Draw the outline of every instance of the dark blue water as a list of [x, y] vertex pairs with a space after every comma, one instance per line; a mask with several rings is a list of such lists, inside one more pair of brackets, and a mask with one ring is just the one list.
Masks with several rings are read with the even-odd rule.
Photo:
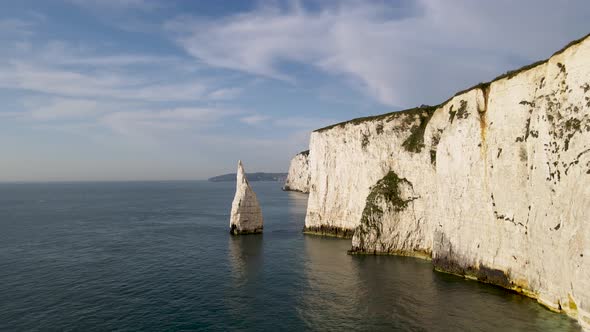
[[233, 183], [183, 182], [147, 183], [7, 184], [0, 184], [0, 331], [209, 330], [213, 331], [236, 330], [324, 330], [479, 331], [579, 331], [577, 324], [563, 315], [551, 313], [530, 299], [490, 286], [433, 271], [430, 262], [411, 258], [375, 256], [347, 256], [350, 241], [302, 235], [307, 195], [282, 192], [277, 183], [252, 183], [264, 210], [265, 234], [233, 237], [228, 234], [229, 212], [234, 190]]

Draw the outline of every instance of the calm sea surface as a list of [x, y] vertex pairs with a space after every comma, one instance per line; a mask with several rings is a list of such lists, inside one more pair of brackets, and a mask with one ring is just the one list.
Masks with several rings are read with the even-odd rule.
[[236, 237], [229, 236], [229, 214], [235, 183], [183, 182], [137, 182], [132, 183], [0, 184], [0, 331], [208, 330], [213, 331], [236, 330], [293, 331], [308, 330], [365, 331], [388, 330], [413, 331], [579, 331], [578, 325], [566, 316], [552, 313], [528, 298], [494, 287], [435, 272], [428, 261], [400, 257], [348, 256], [349, 241], [302, 235], [307, 195], [280, 191], [279, 183], [252, 183], [262, 205], [265, 221], [264, 234]]

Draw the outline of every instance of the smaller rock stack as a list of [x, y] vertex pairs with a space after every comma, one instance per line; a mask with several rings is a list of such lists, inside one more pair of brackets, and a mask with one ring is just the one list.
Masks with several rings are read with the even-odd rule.
[[262, 212], [257, 199], [256, 195], [250, 186], [246, 177], [244, 169], [241, 160], [238, 163], [236, 191], [232, 206], [230, 224], [230, 233], [234, 235], [262, 233], [263, 227], [263, 219]]
[[298, 153], [291, 161], [287, 178], [283, 187], [283, 190], [288, 191], [296, 191], [304, 193], [309, 193], [310, 176], [309, 163], [309, 150]]

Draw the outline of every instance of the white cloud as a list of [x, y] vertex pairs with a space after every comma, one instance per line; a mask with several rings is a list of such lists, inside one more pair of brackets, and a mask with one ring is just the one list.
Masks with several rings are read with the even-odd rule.
[[242, 122], [249, 125], [257, 125], [262, 123], [270, 119], [271, 118], [269, 116], [261, 115], [254, 114], [256, 115], [251, 115], [243, 117], [239, 120]]
[[337, 121], [333, 119], [321, 118], [299, 117], [283, 117], [279, 118], [276, 118], [273, 123], [275, 126], [282, 127], [297, 128], [301, 129], [314, 130], [330, 124], [336, 123]]
[[22, 116], [22, 112], [14, 111], [1, 111], [0, 114], [0, 118], [9, 118], [7, 119], [17, 118]]
[[113, 9], [111, 10], [120, 9], [135, 9], [150, 10], [158, 8], [162, 6], [161, 2], [150, 0], [66, 0], [69, 2], [76, 5], [85, 7], [96, 8]]
[[8, 18], [4, 19], [0, 19], [0, 35], [11, 36], [9, 35], [16, 36], [27, 36], [33, 34], [33, 30], [35, 23], [31, 21], [15, 18]]
[[60, 97], [32, 97], [23, 101], [24, 110], [19, 112], [8, 111], [0, 112], [0, 118], [15, 119], [23, 121], [33, 128], [55, 129], [63, 131], [63, 129], [80, 128], [107, 129], [111, 132], [135, 138], [152, 140], [157, 139], [159, 135], [168, 133], [185, 134], [198, 134], [202, 130], [211, 127], [219, 126], [230, 117], [240, 117], [245, 111], [233, 109], [214, 107], [196, 107], [154, 108], [150, 109], [142, 108], [146, 104], [101, 100], [64, 98]]
[[239, 113], [240, 111], [210, 108], [172, 108], [174, 109], [123, 111], [110, 113], [101, 118], [99, 122], [115, 132], [125, 135], [142, 137], [169, 131], [177, 131], [190, 129], [201, 128], [212, 124], [225, 117]]
[[57, 66], [42, 65], [32, 62], [18, 61], [14, 60], [3, 66], [0, 65], [0, 88], [18, 89], [59, 96], [78, 98], [106, 98], [124, 100], [154, 101], [195, 101], [213, 99], [230, 99], [236, 96], [235, 91], [224, 87], [217, 88], [195, 79], [174, 80], [170, 77], [162, 77], [163, 80], [168, 79], [174, 83], [156, 81], [143, 75], [133, 74], [111, 70], [84, 71], [76, 68], [70, 69]]
[[37, 62], [50, 65], [71, 66], [85, 66], [100, 67], [145, 65], [158, 66], [174, 66], [182, 65], [183, 61], [179, 57], [173, 56], [154, 55], [144, 54], [129, 54], [125, 53], [119, 54], [99, 54], [101, 47], [90, 47], [84, 44], [74, 44], [59, 40], [52, 40], [45, 44], [37, 45], [35, 52], [28, 54]]
[[312, 60], [316, 52], [322, 51], [317, 46], [322, 38], [316, 33], [330, 27], [322, 20], [309, 20], [304, 14], [282, 15], [279, 10], [263, 7], [260, 11], [246, 14], [240, 14], [230, 18], [213, 21], [198, 21], [188, 18], [182, 18], [166, 23], [166, 29], [182, 33], [178, 41], [189, 53], [211, 65], [221, 67], [240, 70], [283, 80], [291, 80], [291, 78], [275, 68], [275, 60], [306, 61]]
[[13, 41], [13, 47], [7, 49], [8, 54], [0, 56], [0, 88], [18, 89], [61, 97], [78, 98], [94, 98], [143, 101], [148, 102], [176, 101], [180, 102], [226, 100], [235, 98], [242, 92], [240, 88], [226, 85], [223, 77], [202, 74], [201, 67], [185, 57], [163, 55], [120, 53], [106, 53], [97, 46], [90, 47], [85, 44], [75, 44], [62, 41], [51, 41], [43, 43], [34, 43], [26, 39]]
[[91, 100], [57, 98], [49, 103], [41, 105], [30, 105], [27, 115], [36, 120], [50, 120], [80, 118], [85, 118], [99, 114], [107, 110], [103, 108], [95, 101]]
[[240, 95], [241, 91], [242, 93], [242, 88], [221, 88], [221, 89], [213, 91], [214, 92], [209, 93], [208, 98], [212, 100], [216, 100], [233, 99]]
[[190, 54], [212, 66], [227, 68], [282, 80], [295, 81], [294, 74], [283, 69], [282, 64], [291, 62], [307, 64], [331, 74], [354, 77], [358, 87], [384, 104], [409, 106], [416, 103], [441, 101], [454, 91], [480, 81], [490, 79], [511, 67], [515, 61], [524, 63], [548, 56], [551, 51], [586, 32], [590, 5], [587, 1], [575, 0], [566, 2], [529, 0], [516, 2], [505, 0], [491, 2], [481, 1], [453, 0], [442, 2], [438, 0], [418, 0], [413, 8], [393, 8], [389, 2], [365, 2], [357, 1], [331, 2], [318, 12], [307, 11], [298, 6], [285, 10], [268, 6], [215, 21], [198, 18], [181, 17], [167, 23], [166, 28], [175, 34], [176, 41]]

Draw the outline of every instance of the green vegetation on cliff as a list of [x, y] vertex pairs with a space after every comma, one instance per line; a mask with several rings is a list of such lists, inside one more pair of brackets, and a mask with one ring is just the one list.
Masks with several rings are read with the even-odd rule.
[[405, 179], [399, 177], [394, 171], [390, 171], [372, 187], [370, 192], [366, 200], [366, 204], [361, 217], [360, 225], [356, 230], [363, 235], [371, 231], [375, 231], [377, 236], [380, 236], [381, 230], [381, 219], [384, 213], [381, 204], [384, 200], [388, 204], [393, 211], [403, 211], [413, 199], [403, 199], [401, 191], [400, 184], [404, 183], [411, 186], [411, 183]]

